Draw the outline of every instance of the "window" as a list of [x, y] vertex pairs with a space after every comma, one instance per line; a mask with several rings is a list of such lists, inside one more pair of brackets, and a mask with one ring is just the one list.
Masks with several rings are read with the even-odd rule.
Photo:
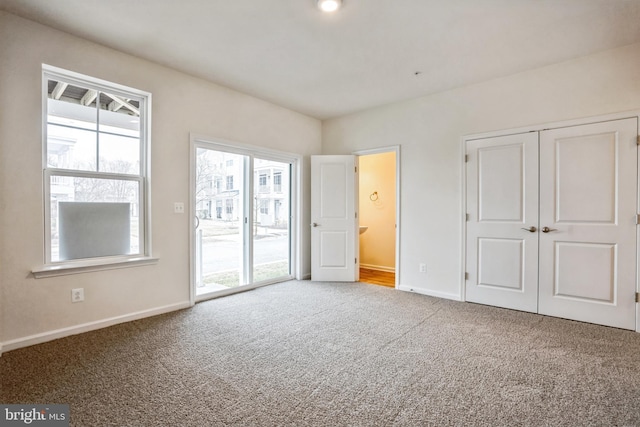
[[269, 213], [269, 200], [267, 199], [261, 199], [259, 202], [260, 209], [260, 213], [263, 214], [268, 215]]
[[233, 213], [233, 199], [226, 199], [226, 212], [228, 215], [232, 215]]
[[226, 177], [226, 190], [233, 190], [234, 178], [232, 175], [230, 175]]
[[68, 262], [104, 257], [133, 257], [149, 256], [147, 224], [146, 196], [148, 192], [147, 159], [148, 137], [147, 127], [151, 94], [48, 66], [43, 66], [44, 169], [46, 210], [45, 221], [46, 239], [45, 264]]
[[274, 175], [274, 191], [277, 192], [282, 192], [282, 172], [275, 172]]
[[269, 192], [267, 174], [263, 173], [262, 172], [259, 176], [259, 192], [264, 193]]

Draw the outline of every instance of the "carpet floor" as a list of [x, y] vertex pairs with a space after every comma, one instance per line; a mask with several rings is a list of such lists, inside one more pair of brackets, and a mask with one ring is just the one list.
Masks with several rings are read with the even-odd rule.
[[640, 426], [640, 334], [628, 331], [473, 304], [450, 301], [359, 283], [322, 283], [291, 281], [197, 304], [193, 308], [115, 326], [5, 353], [0, 359], [0, 403], [51, 403], [70, 404], [72, 426], [576, 426]]

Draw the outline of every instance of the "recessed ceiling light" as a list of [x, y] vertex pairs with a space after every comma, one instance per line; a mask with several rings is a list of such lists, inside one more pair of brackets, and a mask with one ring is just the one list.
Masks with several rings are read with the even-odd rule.
[[318, 0], [317, 3], [318, 7], [324, 12], [333, 12], [339, 9], [342, 3], [342, 0]]

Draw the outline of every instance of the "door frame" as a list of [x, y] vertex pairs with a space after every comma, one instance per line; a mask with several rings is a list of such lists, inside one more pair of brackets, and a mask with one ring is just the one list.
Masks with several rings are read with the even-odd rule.
[[[458, 290], [460, 301], [465, 301], [466, 287], [466, 217], [467, 210], [466, 199], [467, 192], [466, 181], [466, 149], [467, 141], [486, 138], [533, 132], [540, 132], [546, 130], [624, 119], [629, 118], [636, 118], [640, 123], [640, 110], [632, 110], [623, 112], [593, 116], [576, 119], [550, 122], [522, 127], [479, 133], [465, 135], [461, 137], [460, 150], [460, 181], [461, 195], [460, 204], [461, 208], [460, 213], [461, 246], [460, 251], [460, 278]], [[636, 256], [637, 260], [636, 269], [636, 292], [640, 292], [640, 226], [636, 226]], [[637, 213], [640, 214], [640, 148], [639, 150], [638, 169], [636, 177], [637, 192], [636, 197], [636, 203]], [[640, 332], [640, 304], [636, 302], [636, 332]]]
[[400, 255], [401, 217], [400, 213], [401, 199], [401, 175], [400, 171], [401, 159], [401, 145], [392, 145], [394, 146], [389, 146], [371, 149], [359, 150], [351, 153], [354, 155], [359, 156], [395, 152], [396, 158], [395, 172], [396, 176], [396, 198], [395, 202], [396, 218], [395, 243], [395, 289], [400, 289], [400, 271], [401, 273], [400, 262], [401, 258]]
[[[195, 202], [196, 186], [195, 182], [197, 153], [197, 148], [204, 148], [251, 156], [248, 163], [252, 166], [254, 157], [291, 163], [290, 189], [290, 265], [291, 277], [301, 281], [301, 260], [300, 255], [302, 244], [302, 236], [300, 224], [302, 209], [301, 185], [302, 175], [302, 155], [295, 154], [228, 140], [190, 133], [189, 162], [189, 207], [186, 211], [189, 216], [189, 298], [191, 307], [198, 302], [249, 290], [279, 282], [281, 280], [270, 280], [244, 285], [215, 293], [196, 296], [196, 287], [195, 220]], [[253, 188], [253, 173], [249, 170], [245, 170], [248, 188]], [[249, 244], [244, 253], [252, 258], [253, 240], [249, 239]], [[253, 209], [248, 209], [249, 223], [252, 223]], [[249, 194], [245, 194], [246, 199]]]

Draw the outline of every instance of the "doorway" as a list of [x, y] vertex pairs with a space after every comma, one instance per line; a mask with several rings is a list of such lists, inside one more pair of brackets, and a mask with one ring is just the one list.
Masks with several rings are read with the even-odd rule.
[[259, 149], [194, 140], [192, 144], [192, 192], [191, 211], [193, 215], [192, 224], [192, 301], [225, 295], [263, 285], [291, 279], [295, 271], [294, 257], [295, 215], [295, 194], [298, 158]]
[[397, 269], [398, 251], [398, 221], [399, 207], [398, 198], [399, 181], [398, 177], [399, 147], [393, 147], [373, 150], [358, 152], [358, 164], [359, 180], [358, 185], [359, 237], [360, 281], [367, 283], [395, 288], [399, 282]]

